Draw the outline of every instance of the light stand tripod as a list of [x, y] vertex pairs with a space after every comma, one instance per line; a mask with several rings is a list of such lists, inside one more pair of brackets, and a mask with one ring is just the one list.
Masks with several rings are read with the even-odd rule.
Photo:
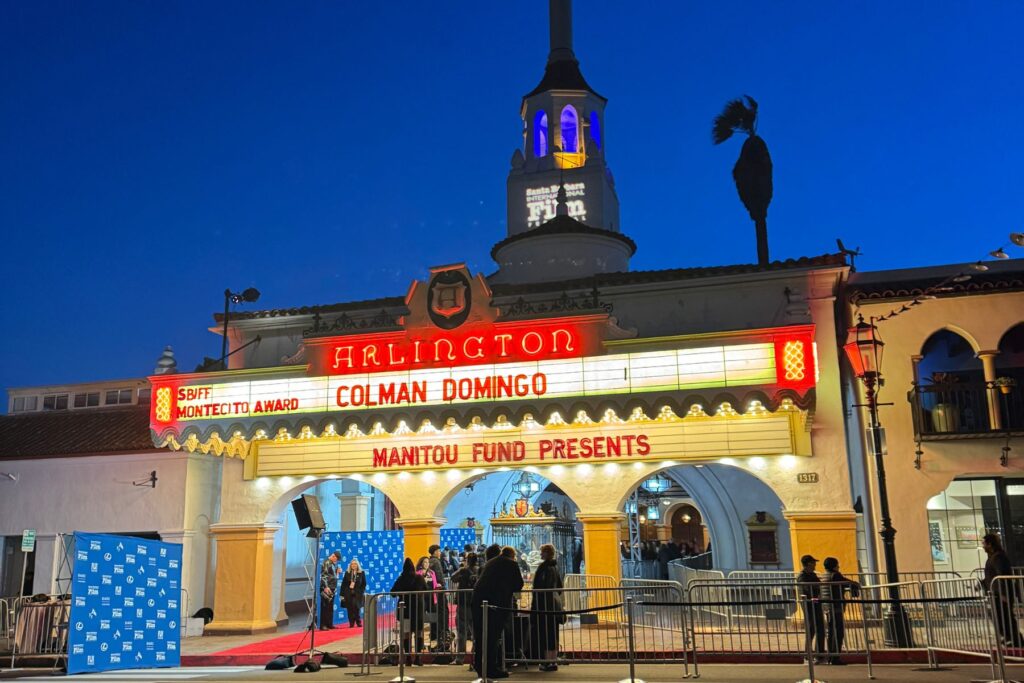
[[[312, 602], [309, 606], [309, 613], [308, 634], [310, 642], [306, 661], [295, 667], [295, 673], [315, 672], [321, 669], [320, 663], [313, 657], [318, 654], [322, 657], [328, 653], [315, 649], [315, 635], [319, 625], [321, 597], [321, 575], [319, 562], [322, 529], [312, 528], [309, 533], [314, 540], [312, 554], [312, 568], [308, 573], [308, 578], [313, 589]], [[297, 655], [305, 652], [304, 648], [293, 654]]]

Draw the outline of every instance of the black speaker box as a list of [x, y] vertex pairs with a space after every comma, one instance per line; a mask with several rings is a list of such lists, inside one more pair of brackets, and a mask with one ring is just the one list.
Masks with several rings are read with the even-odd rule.
[[318, 500], [315, 495], [304, 494], [291, 502], [299, 530], [307, 529], [322, 530], [325, 528], [325, 524]]

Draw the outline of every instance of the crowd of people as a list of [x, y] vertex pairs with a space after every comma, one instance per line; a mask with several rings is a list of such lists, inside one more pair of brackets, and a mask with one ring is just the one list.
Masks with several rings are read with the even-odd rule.
[[[406, 557], [401, 573], [389, 591], [404, 605], [401, 617], [402, 649], [411, 665], [419, 665], [421, 652], [469, 652], [468, 643], [472, 642], [473, 662], [471, 669], [490, 678], [507, 678], [503, 652], [509, 647], [527, 648], [529, 657], [543, 661], [541, 671], [557, 671], [559, 626], [567, 622], [562, 597], [563, 582], [554, 547], [548, 543], [539, 548], [539, 563], [530, 564], [526, 552], [494, 544], [486, 547], [468, 545], [460, 552], [434, 545], [416, 563]], [[804, 554], [796, 581], [805, 631], [805, 647], [818, 663], [841, 665], [845, 636], [845, 613], [848, 601], [859, 597], [862, 584], [843, 575], [836, 557], [823, 560], [824, 576], [817, 573], [818, 559]], [[360, 627], [367, 576], [355, 558], [343, 572], [337, 565], [341, 554], [334, 550], [321, 565], [320, 629], [332, 628], [334, 595], [341, 590], [350, 627]], [[999, 576], [1012, 575], [1010, 561], [997, 535], [988, 533], [982, 543], [988, 557], [981, 586], [996, 595], [996, 632], [1008, 646], [1024, 647], [1014, 611], [1017, 595], [994, 588], [992, 581]], [[648, 541], [641, 548], [641, 560], [656, 561], [665, 568], [674, 559], [696, 555], [700, 551], [687, 543]], [[516, 598], [528, 579], [532, 581], [532, 601], [524, 616], [518, 612]], [[578, 572], [580, 559], [573, 554], [572, 565]], [[630, 558], [629, 548], [623, 543], [622, 557]], [[454, 634], [450, 626], [454, 607]], [[484, 603], [490, 607], [484, 619]]]
[[[488, 678], [504, 678], [509, 676], [504, 664], [503, 650], [509, 641], [510, 629], [523, 627], [516, 621], [516, 594], [523, 589], [530, 567], [522, 553], [511, 547], [494, 544], [477, 550], [468, 545], [459, 556], [461, 562], [451, 571], [453, 564], [444, 560], [452, 555], [437, 546], [430, 547], [429, 554], [414, 564], [411, 558], [406, 558], [402, 571], [390, 591], [401, 603], [404, 612], [401, 616], [402, 649], [410, 665], [422, 665], [421, 655], [432, 642], [434, 652], [467, 651], [467, 642], [472, 642], [473, 668], [481, 677], [485, 671]], [[529, 635], [510, 639], [519, 646], [535, 648], [533, 656], [545, 660], [542, 671], [557, 671], [558, 627], [565, 622], [562, 604], [562, 575], [556, 562], [556, 553], [553, 545], [545, 544], [539, 548], [540, 562], [532, 573], [533, 598], [527, 619]], [[455, 603], [455, 633], [451, 634], [449, 600], [453, 594]], [[484, 610], [485, 602], [489, 607], [485, 621]]]
[[[460, 551], [434, 545], [415, 562], [408, 557], [390, 591], [401, 602], [404, 612], [401, 616], [402, 649], [410, 665], [421, 665], [421, 653], [468, 652], [467, 643], [473, 642], [473, 669], [479, 674], [486, 670], [488, 678], [507, 678], [503, 653], [506, 646], [531, 649], [531, 657], [544, 660], [542, 671], [557, 671], [558, 634], [560, 625], [566, 621], [562, 603], [562, 571], [558, 566], [554, 545], [541, 545], [532, 565], [527, 551], [496, 545], [467, 545]], [[367, 577], [355, 558], [344, 572], [338, 567], [340, 552], [334, 551], [322, 562], [320, 576], [320, 630], [333, 628], [333, 598], [340, 589], [351, 628], [362, 626], [362, 610]], [[516, 619], [516, 596], [528, 580], [532, 581], [533, 597], [526, 619]], [[579, 543], [570, 561], [577, 572], [582, 561], [582, 550]], [[483, 610], [485, 601], [489, 606], [485, 630]], [[454, 610], [455, 630], [451, 629], [452, 606]], [[516, 637], [510, 637], [512, 628], [519, 629]]]
[[[671, 561], [699, 555], [710, 550], [710, 545], [706, 550], [700, 546], [686, 542], [651, 540], [639, 542], [637, 548], [640, 561], [657, 562], [661, 579], [668, 579], [668, 566]], [[629, 545], [623, 541], [620, 546], [620, 554], [625, 561], [633, 558]]]

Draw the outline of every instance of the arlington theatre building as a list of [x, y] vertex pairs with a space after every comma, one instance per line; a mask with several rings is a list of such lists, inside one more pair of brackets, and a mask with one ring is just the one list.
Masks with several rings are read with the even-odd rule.
[[[441, 527], [463, 521], [444, 517], [455, 496], [490, 473], [527, 471], [547, 479], [575, 505], [586, 573], [619, 577], [628, 499], [638, 486], [660, 473], [688, 497], [708, 528], [717, 563], [736, 568], [791, 568], [802, 554], [837, 557], [846, 568], [858, 566], [857, 515], [853, 509], [839, 352], [846, 325], [836, 299], [850, 269], [838, 254], [755, 265], [632, 271], [629, 262], [638, 245], [620, 227], [618, 201], [606, 158], [605, 100], [585, 82], [572, 48], [568, 3], [552, 4], [551, 50], [542, 80], [523, 100], [524, 144], [512, 157], [508, 178], [508, 233], [493, 246], [494, 273], [472, 272], [462, 264], [422, 268], [423, 275], [402, 292], [376, 300], [274, 310], [232, 312], [226, 323], [230, 352], [227, 370], [157, 374], [149, 378], [149, 431], [159, 456], [186, 459], [204, 481], [203, 500], [185, 501], [184, 510], [202, 509], [210, 523], [201, 533], [184, 532], [188, 576], [185, 580], [216, 614], [207, 632], [256, 632], [274, 629], [281, 610], [282, 526], [290, 500], [322, 482], [351, 479], [388, 497], [404, 535], [405, 555], [418, 557], [439, 540]], [[773, 532], [772, 548], [751, 548], [754, 529]]]
[[709, 531], [717, 563], [737, 568], [752, 567], [751, 530], [775, 533], [758, 567], [787, 568], [804, 553], [837, 556], [846, 567], [857, 567], [857, 518], [851, 502], [838, 339], [845, 334], [835, 299], [849, 269], [839, 255], [766, 264], [631, 272], [628, 264], [638, 245], [621, 230], [617, 197], [605, 155], [604, 99], [585, 82], [572, 48], [568, 3], [552, 3], [551, 48], [543, 79], [523, 100], [524, 144], [513, 155], [507, 180], [508, 232], [490, 251], [498, 269], [487, 275], [458, 264], [430, 267], [402, 293], [376, 300], [230, 314], [227, 325], [231, 353], [227, 371], [151, 376], [151, 434], [157, 446], [222, 460], [217, 516], [209, 528], [214, 619], [207, 630], [231, 632], [272, 629], [280, 609], [281, 520], [295, 496], [326, 479], [353, 479], [388, 496], [404, 535], [405, 555], [417, 558], [439, 540], [441, 527], [464, 521], [444, 517], [455, 496], [490, 473], [526, 471], [544, 477], [572, 502], [581, 534], [585, 572], [619, 578], [628, 499], [640, 484], [661, 473], [689, 497]]

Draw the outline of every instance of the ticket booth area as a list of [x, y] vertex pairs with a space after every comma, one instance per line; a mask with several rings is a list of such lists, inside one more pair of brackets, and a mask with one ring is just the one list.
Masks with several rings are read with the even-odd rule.
[[[663, 338], [635, 338], [604, 312], [504, 321], [493, 306], [486, 282], [460, 265], [433, 270], [429, 282], [413, 282], [406, 299], [409, 312], [394, 330], [306, 338], [304, 365], [153, 376], [151, 426], [156, 445], [225, 458], [221, 489], [221, 517], [210, 529], [216, 540], [215, 620], [207, 630], [224, 633], [274, 630], [271, 614], [274, 542], [285, 507], [296, 494], [316, 483], [341, 478], [364, 482], [383, 493], [394, 507], [394, 523], [404, 531], [405, 556], [418, 557], [439, 540], [445, 511], [456, 495], [489, 473], [521, 471], [543, 477], [574, 503], [572, 528], [551, 514], [534, 524], [569, 551], [572, 535], [581, 535], [585, 572], [619, 578], [625, 504], [637, 486], [662, 471], [684, 464], [723, 463], [748, 471], [776, 492], [786, 509], [802, 510], [801, 491], [794, 485], [801, 461], [812, 456], [810, 431], [816, 375], [813, 325]], [[833, 553], [855, 559], [854, 520], [815, 512], [789, 518], [792, 553], [807, 552], [827, 536]], [[518, 528], [533, 511], [505, 511], [504, 527]]]

